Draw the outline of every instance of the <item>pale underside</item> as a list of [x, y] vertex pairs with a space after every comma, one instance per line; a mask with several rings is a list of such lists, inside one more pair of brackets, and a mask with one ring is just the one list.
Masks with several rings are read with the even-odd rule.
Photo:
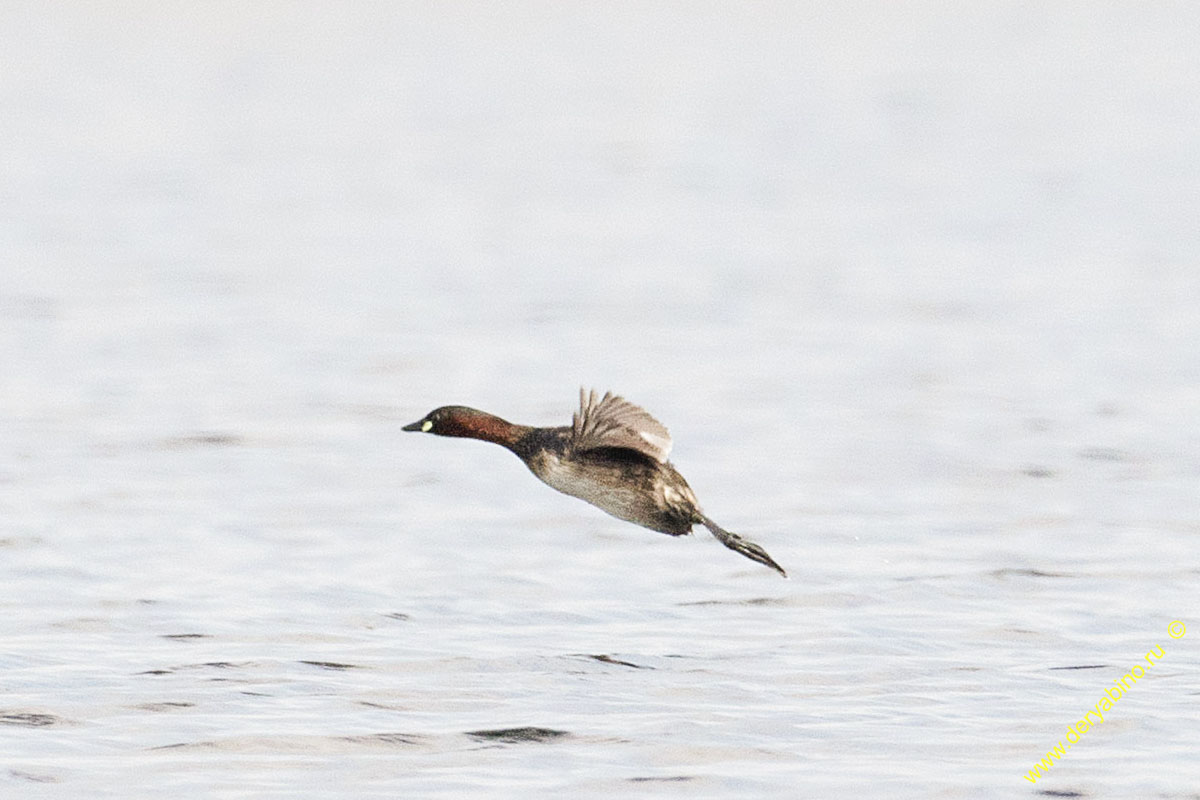
[[[605, 470], [573, 458], [563, 459], [552, 453], [542, 453], [529, 464], [532, 471], [549, 486], [563, 493], [583, 500], [620, 519], [663, 532], [675, 534], [686, 533], [695, 514], [699, 509], [695, 495], [682, 479], [677, 481], [654, 480], [648, 483], [628, 481], [619, 469]], [[675, 473], [669, 464], [663, 466]]]

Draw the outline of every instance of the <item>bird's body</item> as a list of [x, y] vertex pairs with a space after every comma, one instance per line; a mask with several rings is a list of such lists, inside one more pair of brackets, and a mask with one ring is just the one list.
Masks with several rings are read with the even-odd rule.
[[673, 536], [688, 534], [694, 524], [702, 524], [728, 547], [787, 576], [785, 572], [760, 546], [722, 529], [701, 512], [695, 493], [667, 458], [672, 444], [668, 430], [641, 408], [608, 392], [599, 401], [594, 393], [581, 392], [581, 404], [571, 426], [543, 428], [515, 425], [485, 412], [461, 406], [443, 406], [403, 429], [495, 442], [514, 452], [539, 479], [562, 493], [577, 497], [620, 519]]
[[633, 450], [613, 447], [570, 452], [569, 444], [560, 439], [562, 449], [550, 446], [537, 449], [526, 462], [531, 471], [545, 483], [561, 492], [581, 499], [620, 519], [663, 533], [681, 535], [690, 531], [698, 504], [692, 490], [671, 464], [656, 462]]

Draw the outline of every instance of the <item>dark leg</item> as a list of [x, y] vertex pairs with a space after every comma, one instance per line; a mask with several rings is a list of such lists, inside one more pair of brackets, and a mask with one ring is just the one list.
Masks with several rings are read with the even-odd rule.
[[763, 548], [751, 541], [725, 530], [704, 515], [698, 513], [696, 521], [704, 526], [726, 547], [752, 560], [765, 565], [779, 572], [783, 577], [787, 577], [785, 570], [772, 559]]

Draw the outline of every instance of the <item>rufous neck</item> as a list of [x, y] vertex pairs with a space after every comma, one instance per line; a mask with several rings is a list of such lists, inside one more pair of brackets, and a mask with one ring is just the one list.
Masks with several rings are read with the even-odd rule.
[[470, 438], [496, 443], [511, 449], [514, 444], [531, 429], [527, 426], [516, 425], [494, 415], [477, 410], [464, 408], [453, 417], [444, 428], [443, 435]]

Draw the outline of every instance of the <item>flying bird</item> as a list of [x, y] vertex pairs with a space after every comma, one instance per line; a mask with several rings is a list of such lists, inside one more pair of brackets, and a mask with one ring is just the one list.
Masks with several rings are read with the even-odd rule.
[[580, 406], [569, 427], [536, 427], [513, 424], [494, 415], [464, 406], [442, 406], [402, 429], [451, 437], [472, 438], [499, 444], [516, 454], [540, 480], [563, 493], [582, 499], [613, 516], [658, 532], [678, 536], [690, 533], [694, 524], [703, 525], [725, 546], [786, 576], [786, 572], [761, 546], [719, 526], [702, 512], [693, 490], [667, 458], [673, 443], [667, 429], [644, 409], [610, 392], [598, 399], [596, 391], [580, 390]]

